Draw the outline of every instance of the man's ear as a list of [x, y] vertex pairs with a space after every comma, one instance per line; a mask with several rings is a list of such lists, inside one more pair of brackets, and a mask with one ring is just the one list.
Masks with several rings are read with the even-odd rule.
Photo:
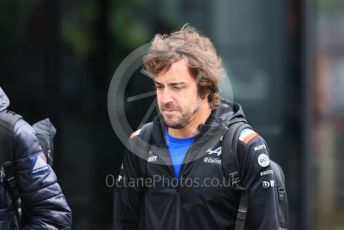
[[204, 93], [200, 95], [200, 98], [203, 100], [208, 99], [209, 94], [210, 94], [209, 90], [205, 91], [207, 92], [202, 92]]

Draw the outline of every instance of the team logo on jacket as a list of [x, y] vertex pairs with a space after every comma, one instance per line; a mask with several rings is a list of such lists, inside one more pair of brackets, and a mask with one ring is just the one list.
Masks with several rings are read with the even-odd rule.
[[218, 156], [220, 156], [222, 152], [222, 147], [221, 146], [217, 148], [213, 150], [214, 149], [209, 149], [205, 152], [208, 152], [206, 153], [210, 155], [215, 154]]
[[221, 159], [217, 158], [209, 157], [205, 157], [203, 160], [203, 162], [213, 164], [221, 164], [222, 163]]
[[264, 144], [260, 144], [262, 145], [254, 146], [254, 150], [257, 151], [261, 150], [266, 149], [266, 145]]
[[156, 162], [157, 160], [157, 156], [155, 155], [154, 154], [150, 149], [148, 157], [147, 162]]
[[262, 181], [262, 185], [264, 189], [265, 188], [274, 187], [275, 185], [275, 181], [273, 180], [269, 180], [271, 181]]
[[263, 153], [259, 155], [258, 158], [258, 164], [262, 167], [266, 167], [268, 166], [270, 162], [269, 157], [265, 154]]
[[245, 143], [246, 144], [247, 144], [258, 135], [256, 132], [251, 129], [247, 128], [246, 128], [241, 131], [239, 136], [239, 140]]
[[222, 148], [221, 146], [215, 149], [211, 149], [211, 148], [206, 151], [206, 153], [209, 155], [213, 155], [213, 153], [215, 157], [205, 157], [203, 158], [203, 162], [213, 164], [221, 164], [222, 162], [220, 158], [218, 158], [222, 153]]
[[29, 158], [31, 169], [31, 173], [33, 177], [36, 177], [42, 174], [46, 173], [50, 171], [50, 168], [48, 164], [47, 163], [46, 158], [43, 152], [40, 152], [42, 153], [29, 157]]

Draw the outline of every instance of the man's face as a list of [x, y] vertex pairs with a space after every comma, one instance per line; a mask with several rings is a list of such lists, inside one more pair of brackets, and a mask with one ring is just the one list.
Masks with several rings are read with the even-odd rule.
[[171, 65], [169, 71], [164, 71], [154, 78], [159, 110], [162, 115], [167, 126], [171, 128], [178, 129], [186, 127], [195, 117], [199, 116], [200, 107], [204, 104], [204, 100], [199, 97], [196, 79], [190, 74], [187, 63], [183, 59]]

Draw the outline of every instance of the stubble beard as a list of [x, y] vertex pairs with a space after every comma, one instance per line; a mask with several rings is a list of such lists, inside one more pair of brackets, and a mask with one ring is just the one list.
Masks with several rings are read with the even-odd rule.
[[185, 113], [182, 112], [182, 110], [180, 110], [181, 114], [181, 118], [179, 118], [175, 121], [168, 121], [163, 115], [165, 123], [169, 128], [177, 129], [181, 129], [184, 128], [191, 122], [194, 115], [195, 114], [199, 111], [200, 107], [199, 103], [192, 111]]

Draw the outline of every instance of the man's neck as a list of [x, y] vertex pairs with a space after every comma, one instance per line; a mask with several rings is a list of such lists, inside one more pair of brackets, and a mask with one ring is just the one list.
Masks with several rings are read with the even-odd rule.
[[211, 114], [211, 110], [209, 106], [206, 107], [206, 108], [199, 110], [197, 115], [188, 125], [181, 129], [168, 128], [168, 133], [172, 136], [178, 138], [186, 138], [195, 136], [200, 132], [198, 128], [200, 124], [204, 124], [210, 115]]

